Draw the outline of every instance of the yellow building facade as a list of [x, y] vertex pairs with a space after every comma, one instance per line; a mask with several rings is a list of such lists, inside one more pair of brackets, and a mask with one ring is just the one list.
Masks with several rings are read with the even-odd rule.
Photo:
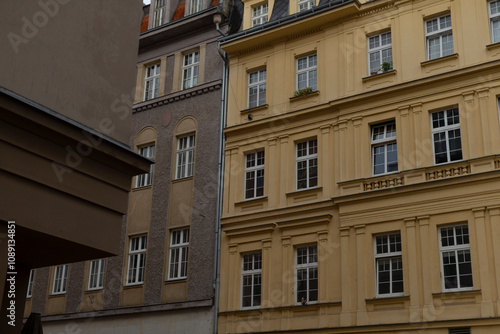
[[500, 329], [500, 127], [499, 116], [500, 78], [500, 34], [497, 30], [500, 1], [473, 0], [433, 0], [321, 1], [306, 4], [302, 1], [249, 1], [233, 8], [241, 8], [242, 30], [222, 39], [222, 48], [229, 57], [228, 99], [222, 227], [219, 315], [219, 333], [497, 333]]

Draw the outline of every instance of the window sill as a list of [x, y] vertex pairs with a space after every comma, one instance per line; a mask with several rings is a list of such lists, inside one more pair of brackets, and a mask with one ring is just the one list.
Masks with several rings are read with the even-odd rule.
[[320, 94], [320, 91], [318, 90], [305, 94], [303, 94], [298, 96], [294, 96], [289, 98], [290, 102], [293, 102], [299, 100], [305, 99], [309, 97], [316, 96]]
[[264, 104], [256, 107], [250, 108], [245, 109], [240, 111], [240, 113], [245, 114], [243, 113], [248, 113], [258, 111], [267, 109], [269, 106], [268, 104]]
[[446, 290], [442, 292], [434, 293], [432, 294], [434, 298], [449, 299], [455, 299], [459, 297], [463, 298], [476, 296], [481, 294], [481, 290], [474, 290], [473, 288], [470, 288], [466, 289], [454, 289]]
[[176, 278], [168, 279], [164, 281], [164, 284], [170, 284], [183, 283], [187, 282], [187, 277], [182, 277], [184, 278]]
[[131, 283], [123, 286], [124, 291], [125, 290], [137, 288], [142, 288], [144, 284], [143, 282], [139, 283]]
[[52, 298], [62, 297], [64, 296], [68, 293], [66, 292], [62, 292], [58, 293], [52, 293], [47, 297]]
[[185, 177], [172, 180], [172, 183], [176, 183], [185, 181], [190, 180], [194, 179], [193, 178], [193, 176], [188, 176], [190, 177]]
[[286, 197], [310, 193], [313, 193], [318, 192], [322, 190], [322, 186], [318, 186], [316, 187], [310, 188], [297, 190], [295, 191], [286, 193]]
[[84, 290], [84, 292], [85, 294], [99, 292], [104, 290], [104, 288], [102, 287], [98, 288], [88, 289]]
[[376, 74], [365, 77], [362, 78], [362, 81], [365, 82], [369, 81], [374, 80], [385, 77], [396, 75], [397, 71], [398, 70], [393, 69], [388, 71], [380, 73], [381, 74]]
[[477, 304], [480, 303], [481, 295], [481, 290], [474, 290], [460, 290], [446, 291], [438, 293], [433, 293], [432, 295], [434, 300], [434, 304], [437, 305], [449, 306], [454, 305]]
[[262, 196], [262, 197], [247, 199], [234, 203], [235, 206], [239, 206], [249, 204], [256, 204], [260, 203], [265, 202], [269, 199], [268, 198], [267, 196]]
[[247, 311], [248, 309], [248, 311], [261, 309], [261, 306], [253, 306], [251, 307], [241, 307], [242, 312], [243, 311]]
[[458, 58], [458, 53], [455, 53], [450, 55], [434, 59], [421, 62], [421, 66], [424, 67], [438, 63], [444, 62]]
[[391, 310], [396, 309], [404, 309], [409, 307], [410, 300], [410, 296], [406, 296], [395, 296], [379, 297], [372, 299], [365, 299], [368, 311], [385, 311], [391, 309]]
[[147, 185], [149, 186], [135, 187], [133, 188], [132, 191], [133, 192], [144, 190], [153, 188], [152, 187], [152, 185]]
[[387, 296], [378, 296], [375, 298], [365, 299], [366, 303], [373, 303], [393, 301], [403, 301], [411, 299], [409, 295], [389, 295]]
[[500, 48], [500, 42], [495, 42], [497, 43], [494, 43], [486, 45], [486, 48], [489, 50], [497, 49]]

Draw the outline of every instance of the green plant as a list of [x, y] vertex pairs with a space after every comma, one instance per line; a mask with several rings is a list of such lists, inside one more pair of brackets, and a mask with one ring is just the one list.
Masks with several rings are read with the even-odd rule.
[[309, 93], [313, 92], [313, 89], [311, 87], [307, 87], [302, 89], [297, 90], [294, 92], [294, 96], [296, 97], [309, 94]]
[[392, 62], [383, 62], [381, 67], [384, 71], [388, 71], [392, 69]]

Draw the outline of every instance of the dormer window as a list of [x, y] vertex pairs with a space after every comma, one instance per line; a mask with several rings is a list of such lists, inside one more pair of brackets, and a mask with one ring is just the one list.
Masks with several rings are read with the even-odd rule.
[[162, 25], [165, 17], [166, 9], [166, 0], [156, 0], [155, 4], [154, 17], [154, 27], [158, 27], [158, 26]]
[[301, 12], [307, 10], [308, 10], [315, 6], [315, 1], [313, 0], [299, 0], [298, 5], [298, 11]]
[[252, 27], [260, 25], [266, 23], [268, 19], [268, 4], [267, 2], [252, 8]]
[[201, 0], [191, 0], [190, 9], [189, 14], [193, 14], [198, 12], [202, 10], [203, 5], [203, 1]]

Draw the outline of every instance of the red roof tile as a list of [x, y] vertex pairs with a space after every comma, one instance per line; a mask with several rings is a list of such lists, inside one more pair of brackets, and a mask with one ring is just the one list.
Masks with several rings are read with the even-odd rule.
[[172, 21], [174, 21], [184, 17], [185, 6], [185, 2], [184, 0], [180, 2], [176, 10], [172, 19]]
[[141, 33], [148, 30], [148, 24], [149, 14], [146, 14], [143, 18], [142, 22], [141, 23], [140, 31]]

